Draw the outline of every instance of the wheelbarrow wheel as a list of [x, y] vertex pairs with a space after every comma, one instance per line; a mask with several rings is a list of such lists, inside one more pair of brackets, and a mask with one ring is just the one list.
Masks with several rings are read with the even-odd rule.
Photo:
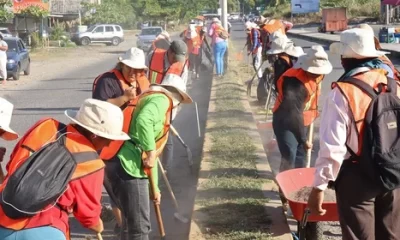
[[308, 222], [305, 228], [304, 229], [300, 229], [300, 225], [298, 222], [299, 240], [323, 240], [323, 223], [321, 222]]

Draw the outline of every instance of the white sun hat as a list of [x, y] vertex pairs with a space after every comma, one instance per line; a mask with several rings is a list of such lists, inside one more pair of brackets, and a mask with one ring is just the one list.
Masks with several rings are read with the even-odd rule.
[[[182, 78], [178, 75], [174, 74], [166, 74], [166, 75], [163, 79], [161, 84], [153, 84], [150, 86], [159, 86], [163, 88], [168, 91], [166, 93], [170, 92], [174, 93], [179, 94], [182, 99], [175, 99], [182, 103], [192, 103], [193, 101], [191, 97], [186, 93], [186, 85]], [[175, 97], [173, 96], [175, 95], [171, 94], [168, 96]]]
[[297, 58], [305, 54], [302, 47], [299, 46], [289, 45], [285, 50], [284, 52], [289, 55], [293, 57], [297, 57]]
[[14, 107], [12, 103], [3, 98], [0, 98], [0, 129], [4, 130], [5, 132], [0, 136], [5, 140], [10, 141], [15, 140], [19, 137], [17, 133], [13, 130], [10, 127], [13, 109]]
[[195, 27], [195, 25], [192, 25], [190, 24], [186, 33], [186, 36], [185, 37], [189, 39], [191, 39], [197, 37], [198, 34], [197, 33]]
[[374, 37], [375, 48], [379, 50], [379, 49], [383, 49], [382, 48], [380, 44], [379, 39], [376, 37], [373, 29], [370, 25], [366, 24], [360, 24], [355, 27], [363, 29], [370, 31]]
[[134, 69], [146, 69], [148, 68], [145, 63], [145, 55], [143, 51], [143, 50], [140, 49], [135, 47], [133, 47], [127, 51], [123, 56], [119, 57], [118, 61]]
[[328, 55], [325, 51], [322, 46], [318, 45], [313, 45], [307, 53], [306, 55], [303, 55], [298, 58], [298, 60], [293, 67], [293, 68], [298, 69], [300, 68], [307, 72], [309, 72], [315, 74], [324, 74], [322, 75], [329, 74], [332, 70], [333, 68], [330, 62], [329, 63]]
[[245, 24], [246, 29], [248, 30], [252, 28], [252, 23], [249, 21], [248, 20]]
[[65, 114], [72, 122], [77, 124], [94, 134], [101, 137], [112, 140], [129, 140], [130, 138], [127, 134], [122, 131], [123, 127], [123, 114], [120, 108], [115, 105], [108, 102], [92, 99], [86, 99], [78, 111], [74, 110], [66, 110]]
[[330, 52], [334, 54], [338, 54], [345, 58], [353, 58], [357, 59], [372, 58], [379, 57], [386, 54], [386, 52], [376, 50], [375, 45], [374, 36], [372, 32], [366, 29], [358, 28], [354, 28], [342, 32], [340, 36], [340, 42], [335, 42], [330, 45]]
[[278, 37], [274, 39], [271, 43], [270, 48], [267, 52], [267, 54], [271, 55], [283, 53], [289, 48], [292, 46], [293, 46], [293, 42], [292, 42], [284, 35], [280, 36], [282, 37]]

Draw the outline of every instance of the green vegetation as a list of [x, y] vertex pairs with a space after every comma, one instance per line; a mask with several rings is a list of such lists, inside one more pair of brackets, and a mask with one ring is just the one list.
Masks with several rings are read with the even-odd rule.
[[2, 0], [0, 3], [0, 22], [6, 22], [8, 20], [13, 18], [14, 16], [14, 14], [11, 9], [12, 9], [12, 5], [13, 1], [11, 0]]
[[[341, 7], [347, 7], [348, 18], [362, 17], [379, 18], [380, 8], [380, 0], [321, 0], [320, 8]], [[271, 0], [266, 10], [263, 15], [271, 17], [279, 17], [290, 18], [291, 14], [290, 5], [290, 0]], [[316, 20], [320, 21], [321, 12], [319, 13], [315, 13], [309, 14], [305, 17], [312, 21]]]
[[234, 69], [239, 69], [239, 62], [231, 62], [229, 71], [223, 79], [215, 80], [216, 85], [212, 88], [216, 90], [214, 101], [209, 104], [215, 104], [215, 111], [207, 116], [212, 125], [207, 130], [210, 140], [209, 158], [203, 159], [210, 167], [206, 172], [205, 180], [201, 182], [196, 199], [196, 210], [202, 217], [197, 221], [203, 230], [205, 239], [216, 240], [271, 239], [268, 230], [270, 220], [264, 207], [268, 200], [264, 197], [261, 189], [266, 180], [258, 177], [256, 166], [257, 157], [255, 153], [256, 149], [248, 132], [247, 126], [254, 124], [251, 114], [247, 113], [240, 99], [245, 97], [245, 91], [240, 81], [241, 73]]

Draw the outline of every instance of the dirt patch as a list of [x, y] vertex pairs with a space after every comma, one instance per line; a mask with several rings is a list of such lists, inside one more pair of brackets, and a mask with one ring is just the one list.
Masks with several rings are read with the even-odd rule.
[[[290, 199], [297, 202], [307, 202], [310, 194], [313, 188], [314, 187], [302, 187], [302, 188], [295, 192], [290, 195], [289, 198]], [[324, 191], [324, 202], [336, 202], [336, 195], [334, 190], [328, 189]]]

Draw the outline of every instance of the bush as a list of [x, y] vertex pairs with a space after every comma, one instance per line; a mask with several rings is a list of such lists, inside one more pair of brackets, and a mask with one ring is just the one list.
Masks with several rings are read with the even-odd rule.
[[62, 40], [65, 36], [65, 24], [63, 23], [56, 23], [52, 29], [50, 36], [50, 40]]
[[43, 45], [42, 38], [41, 40], [40, 36], [38, 32], [33, 32], [31, 35], [31, 48], [34, 49], [41, 48]]

